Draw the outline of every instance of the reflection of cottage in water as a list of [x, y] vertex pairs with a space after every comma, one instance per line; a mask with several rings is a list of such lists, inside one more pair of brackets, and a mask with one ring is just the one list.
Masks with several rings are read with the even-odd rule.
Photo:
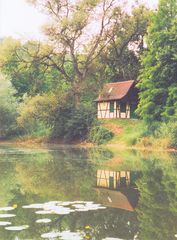
[[122, 187], [135, 186], [135, 182], [138, 177], [139, 179], [140, 172], [134, 171], [117, 171], [101, 170], [97, 170], [97, 175], [96, 186], [99, 187], [107, 188], [112, 189], [118, 189]]
[[135, 182], [140, 176], [140, 172], [122, 171], [117, 171], [101, 170], [97, 170], [96, 185], [96, 190], [100, 199], [101, 203], [109, 207], [118, 208], [130, 211], [133, 211], [137, 204], [139, 195]]

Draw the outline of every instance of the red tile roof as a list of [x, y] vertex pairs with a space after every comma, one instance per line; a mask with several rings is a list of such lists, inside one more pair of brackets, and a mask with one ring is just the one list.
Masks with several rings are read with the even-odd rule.
[[100, 101], [113, 100], [117, 100], [121, 99], [126, 96], [130, 89], [133, 85], [136, 82], [133, 80], [127, 80], [129, 81], [118, 82], [105, 84], [103, 90], [99, 96], [95, 101]]

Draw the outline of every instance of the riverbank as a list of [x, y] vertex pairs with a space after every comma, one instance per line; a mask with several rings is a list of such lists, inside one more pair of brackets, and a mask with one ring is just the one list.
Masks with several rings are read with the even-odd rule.
[[108, 119], [110, 120], [105, 120], [101, 121], [102, 126], [113, 132], [113, 138], [108, 142], [104, 145], [111, 147], [109, 146], [116, 146], [116, 145], [123, 148], [140, 149], [142, 150], [146, 149], [155, 150], [161, 150], [176, 151], [176, 147], [177, 143], [175, 138], [174, 137], [171, 133], [169, 129], [170, 127], [173, 128], [173, 126], [169, 126], [162, 123], [162, 124], [157, 127], [155, 131], [150, 131], [146, 124], [141, 120], [127, 119], [111, 119], [113, 120]]
[[[176, 147], [173, 147], [171, 139], [169, 134], [163, 137], [159, 134], [162, 130], [164, 134], [164, 129], [159, 129], [159, 133], [153, 134], [150, 133], [147, 128], [143, 121], [139, 120], [127, 119], [111, 119], [105, 120], [100, 121], [100, 126], [107, 129], [113, 133], [112, 139], [103, 144], [99, 145], [107, 148], [130, 149], [144, 150], [153, 151], [177, 151]], [[30, 136], [24, 136], [22, 137], [17, 137], [10, 140], [0, 140], [0, 144], [12, 144], [22, 146], [22, 145], [26, 146], [53, 145], [69, 145], [67, 144], [74, 145], [80, 147], [90, 147], [99, 146], [96, 144], [94, 144], [88, 141], [75, 140], [69, 143], [63, 140], [59, 139], [51, 139], [45, 136], [40, 137]], [[165, 131], [167, 132], [167, 128]]]

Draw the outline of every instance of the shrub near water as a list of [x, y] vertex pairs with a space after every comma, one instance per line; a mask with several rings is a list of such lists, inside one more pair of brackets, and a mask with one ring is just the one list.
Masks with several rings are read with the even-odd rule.
[[113, 135], [113, 133], [109, 130], [108, 129], [101, 126], [96, 126], [92, 128], [89, 135], [89, 140], [93, 143], [95, 143], [99, 145], [107, 142], [112, 139]]
[[162, 123], [158, 129], [157, 129], [156, 133], [156, 137], [160, 139], [166, 139], [166, 140], [168, 143], [166, 147], [177, 147], [177, 122], [169, 122], [167, 123]]
[[18, 132], [16, 121], [17, 113], [17, 109], [18, 103], [14, 96], [15, 92], [16, 93], [10, 81], [6, 76], [1, 73], [0, 74], [0, 138], [5, 138], [9, 137]]
[[52, 138], [58, 138], [63, 140], [66, 142], [78, 141], [82, 141], [86, 139], [89, 131], [92, 126], [96, 120], [95, 117], [96, 116], [94, 108], [88, 104], [83, 105], [83, 103], [77, 110], [72, 104], [68, 103], [67, 104], [63, 106], [63, 105], [59, 106], [58, 109], [54, 123], [54, 127], [52, 133]]
[[177, 122], [175, 123], [173, 123], [173, 128], [171, 128], [171, 146], [173, 147], [177, 147]]
[[23, 135], [34, 137], [48, 136], [50, 134], [52, 126], [52, 115], [56, 108], [56, 97], [53, 95], [48, 96], [50, 95], [43, 94], [45, 95], [37, 95], [33, 97], [26, 97], [26, 98], [21, 104], [18, 109], [19, 115], [17, 119], [18, 126], [23, 130]]

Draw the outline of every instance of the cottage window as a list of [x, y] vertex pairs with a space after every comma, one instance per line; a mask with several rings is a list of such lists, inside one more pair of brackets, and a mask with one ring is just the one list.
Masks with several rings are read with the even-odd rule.
[[122, 102], [121, 101], [120, 108], [120, 112], [125, 113], [126, 111], [126, 103]]
[[110, 113], [113, 113], [114, 111], [114, 101], [111, 101], [110, 104]]

